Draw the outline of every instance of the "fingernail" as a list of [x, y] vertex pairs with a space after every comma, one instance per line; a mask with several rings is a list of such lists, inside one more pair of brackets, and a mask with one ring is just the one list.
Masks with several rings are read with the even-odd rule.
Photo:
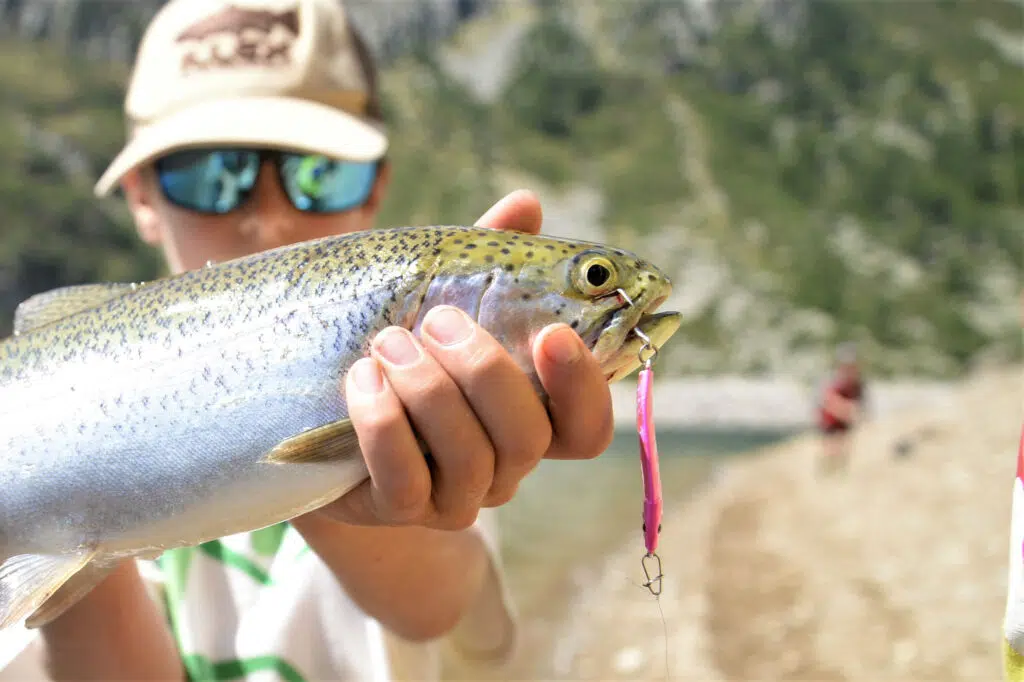
[[568, 327], [563, 327], [549, 333], [545, 348], [545, 354], [556, 363], [568, 365], [578, 360], [582, 353], [581, 341], [576, 333]]
[[379, 366], [376, 361], [371, 358], [363, 358], [356, 362], [350, 370], [354, 384], [361, 392], [369, 394], [375, 394], [380, 392], [383, 388], [383, 381]]
[[427, 315], [423, 323], [423, 330], [433, 338], [443, 345], [453, 345], [462, 341], [470, 336], [472, 329], [467, 316], [459, 309], [448, 307], [432, 309]]
[[394, 365], [400, 366], [414, 363], [419, 357], [419, 351], [408, 331], [400, 328], [392, 328], [383, 332], [375, 339], [374, 344], [381, 356]]

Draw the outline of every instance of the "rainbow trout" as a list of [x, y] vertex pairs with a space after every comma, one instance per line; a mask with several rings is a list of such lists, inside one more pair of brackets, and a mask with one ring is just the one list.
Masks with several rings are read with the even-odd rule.
[[654, 266], [626, 251], [591, 243], [478, 228], [428, 227], [375, 230], [299, 243], [142, 284], [89, 284], [58, 289], [25, 300], [15, 314], [15, 333], [0, 345], [0, 630], [22, 620], [31, 628], [46, 624], [84, 596], [125, 557], [154, 558], [168, 548], [189, 546], [288, 520], [340, 497], [369, 477], [343, 400], [343, 377], [353, 363], [367, 354], [373, 334], [391, 324], [417, 332], [426, 311], [439, 304], [454, 304], [472, 316], [509, 351], [543, 397], [529, 348], [534, 334], [552, 322], [571, 324], [597, 358], [611, 383], [638, 368], [639, 329], [660, 347], [681, 325], [678, 313], [654, 313], [672, 289], [668, 278]]

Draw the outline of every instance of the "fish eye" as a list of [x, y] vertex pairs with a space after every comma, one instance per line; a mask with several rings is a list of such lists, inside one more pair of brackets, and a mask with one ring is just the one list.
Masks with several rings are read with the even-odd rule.
[[603, 265], [599, 263], [593, 263], [589, 265], [586, 273], [586, 277], [589, 284], [596, 287], [599, 287], [606, 283], [611, 276], [610, 271]]
[[608, 259], [601, 257], [594, 257], [583, 261], [578, 272], [578, 287], [584, 295], [594, 296], [602, 294], [614, 289], [616, 285], [615, 280], [616, 275], [614, 267]]

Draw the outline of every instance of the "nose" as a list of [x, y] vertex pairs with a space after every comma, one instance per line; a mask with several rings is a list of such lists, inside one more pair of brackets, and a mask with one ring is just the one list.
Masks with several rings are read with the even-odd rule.
[[259, 250], [265, 250], [288, 244], [295, 227], [295, 210], [290, 203], [281, 186], [275, 169], [270, 161], [264, 161], [254, 187], [252, 199], [245, 205], [240, 227], [241, 233]]

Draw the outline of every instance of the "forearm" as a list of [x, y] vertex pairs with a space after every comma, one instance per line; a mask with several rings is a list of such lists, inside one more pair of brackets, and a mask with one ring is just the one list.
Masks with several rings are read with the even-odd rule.
[[50, 676], [57, 682], [72, 680], [178, 681], [184, 679], [184, 672], [172, 637], [160, 610], [150, 597], [134, 562], [126, 561], [105, 580], [65, 613], [42, 629], [47, 652], [47, 665]]
[[293, 524], [313, 550], [327, 564], [351, 597], [362, 609], [398, 635], [413, 641], [430, 639], [447, 634], [480, 596], [483, 585], [489, 577], [489, 557], [483, 541], [475, 531], [450, 532], [417, 527], [371, 527], [343, 524], [320, 514], [310, 514], [294, 520]]

